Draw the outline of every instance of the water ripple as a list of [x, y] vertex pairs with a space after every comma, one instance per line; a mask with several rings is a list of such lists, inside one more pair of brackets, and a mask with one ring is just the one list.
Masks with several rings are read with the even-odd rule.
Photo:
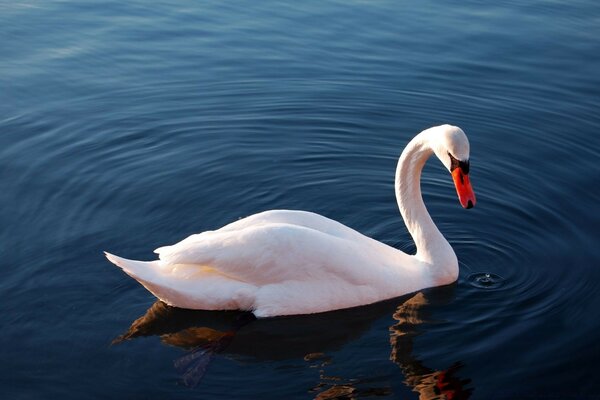
[[[102, 249], [148, 260], [153, 248], [270, 208], [295, 208], [319, 212], [404, 251], [415, 250], [397, 209], [392, 186], [399, 153], [414, 134], [437, 123], [453, 123], [465, 129], [471, 142], [471, 177], [479, 204], [467, 212], [460, 207], [448, 172], [434, 159], [426, 166], [422, 181], [423, 196], [432, 216], [457, 253], [461, 265], [458, 283], [424, 306], [418, 336], [410, 330], [411, 368], [422, 368], [425, 381], [435, 376], [433, 365], [465, 362], [459, 373], [472, 374], [476, 397], [491, 398], [495, 388], [526, 381], [531, 388], [578, 387], [585, 393], [588, 372], [598, 363], [594, 351], [598, 282], [598, 178], [598, 66], [596, 5], [586, 1], [574, 4], [505, 2], [483, 5], [469, 2], [456, 6], [381, 3], [273, 4], [167, 3], [152, 6], [112, 1], [101, 5], [68, 1], [61, 3], [1, 5], [5, 40], [0, 113], [0, 191], [2, 230], [1, 309], [8, 318], [2, 350], [7, 362], [1, 375], [12, 379], [2, 388], [32, 388], [29, 372], [41, 368], [48, 372], [35, 389], [66, 398], [59, 387], [74, 388], [70, 396], [89, 392], [92, 374], [100, 382], [112, 381], [125, 398], [153, 393], [167, 398], [188, 397], [170, 386], [176, 376], [166, 374], [156, 359], [172, 359], [173, 349], [142, 341], [130, 348], [106, 349], [107, 340], [152, 302], [152, 296], [105, 265]], [[347, 338], [327, 357], [335, 368], [378, 382], [403, 381], [412, 370], [402, 364], [389, 371], [389, 322], [381, 323], [396, 307], [360, 326], [367, 339]], [[202, 395], [230, 389], [230, 375], [243, 376], [277, 398], [293, 397], [309, 388], [303, 355], [290, 364], [265, 364], [252, 371], [229, 359], [220, 363]], [[399, 318], [395, 338], [402, 342], [406, 322]], [[101, 398], [115, 395], [98, 385], [93, 387]], [[350, 377], [336, 389], [353, 390]], [[284, 330], [283, 338], [293, 341], [300, 336]], [[233, 394], [255, 396], [249, 387]], [[142, 382], [132, 390], [131, 378]]]

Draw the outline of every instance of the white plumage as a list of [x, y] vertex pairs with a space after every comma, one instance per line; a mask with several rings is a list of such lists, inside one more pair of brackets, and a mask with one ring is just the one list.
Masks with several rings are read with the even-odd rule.
[[419, 184], [421, 169], [433, 151], [450, 170], [449, 153], [459, 159], [468, 160], [469, 145], [465, 135], [459, 128], [445, 125], [423, 131], [410, 142], [399, 160], [396, 178], [396, 192], [400, 210], [417, 245], [417, 254], [412, 256], [363, 235], [335, 221], [311, 212], [284, 210], [266, 211], [237, 221], [216, 230], [193, 235], [173, 245], [155, 249], [160, 259], [148, 262], [129, 260], [106, 253], [106, 257], [163, 301], [174, 306], [193, 309], [222, 310], [236, 309], [251, 310], [258, 317], [314, 313], [368, 304], [412, 292], [423, 288], [451, 283], [457, 278], [458, 264], [453, 250], [432, 222], [423, 204]]

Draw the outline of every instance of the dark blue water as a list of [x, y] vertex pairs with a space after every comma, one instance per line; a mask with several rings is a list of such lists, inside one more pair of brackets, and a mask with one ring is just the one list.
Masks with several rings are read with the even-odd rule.
[[[198, 398], [275, 399], [388, 397], [405, 399], [600, 398], [599, 369], [600, 205], [600, 6], [593, 0], [562, 2], [536, 0], [528, 2], [283, 2], [139, 2], [37, 1], [0, 3], [0, 316], [0, 392], [3, 398]], [[398, 154], [415, 133], [442, 122], [462, 126], [471, 141], [471, 176], [479, 204], [471, 211], [460, 208], [449, 176], [438, 161], [432, 159], [423, 173], [423, 192], [429, 211], [456, 251], [462, 269], [456, 285], [428, 290], [376, 305], [320, 315], [239, 323], [238, 313], [194, 312], [169, 308], [103, 258], [102, 250], [137, 259], [152, 259], [151, 250], [263, 210], [281, 208], [316, 211], [402, 250], [415, 250], [398, 212], [392, 189]], [[224, 344], [203, 367], [206, 373], [195, 389], [187, 388], [173, 363], [215, 341]]]

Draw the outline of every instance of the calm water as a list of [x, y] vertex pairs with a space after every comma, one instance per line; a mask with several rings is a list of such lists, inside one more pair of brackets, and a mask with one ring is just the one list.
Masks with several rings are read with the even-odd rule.
[[[599, 368], [600, 205], [600, 7], [596, 1], [464, 2], [417, 1], [401, 2], [194, 2], [177, 0], [154, 3], [66, 1], [0, 2], [0, 212], [1, 230], [0, 309], [0, 392], [3, 398], [180, 398], [291, 399], [383, 396], [406, 399], [429, 398], [600, 398]], [[460, 258], [459, 282], [372, 306], [319, 315], [258, 321], [242, 326], [237, 313], [195, 312], [168, 308], [102, 257], [103, 250], [138, 259], [152, 259], [152, 249], [266, 209], [285, 208], [317, 211], [399, 249], [415, 250], [398, 212], [392, 187], [397, 156], [412, 136], [426, 127], [448, 122], [463, 127], [471, 141], [471, 175], [478, 200], [476, 209], [461, 209], [449, 176], [438, 161], [430, 160], [421, 183], [428, 209]], [[194, 355], [205, 337], [220, 338], [231, 329], [237, 330], [228, 346], [216, 350], [198, 387], [187, 388], [173, 362]], [[491, 273], [501, 277], [493, 285], [477, 284], [472, 274]]]

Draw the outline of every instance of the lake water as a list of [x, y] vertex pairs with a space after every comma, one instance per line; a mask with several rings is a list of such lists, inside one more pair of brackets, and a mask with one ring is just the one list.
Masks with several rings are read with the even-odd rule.
[[[600, 7], [596, 1], [463, 2], [417, 1], [192, 2], [175, 0], [156, 2], [29, 1], [0, 3], [0, 245], [0, 316], [0, 391], [2, 398], [295, 399], [316, 398], [491, 399], [599, 399], [600, 273]], [[240, 323], [239, 313], [186, 311], [167, 307], [103, 257], [103, 249], [131, 258], [152, 259], [152, 249], [267, 209], [283, 208], [316, 211], [397, 248], [415, 251], [394, 201], [393, 180], [397, 158], [408, 141], [421, 130], [445, 122], [463, 127], [471, 142], [471, 177], [479, 204], [472, 210], [461, 209], [448, 172], [434, 159], [425, 168], [422, 185], [427, 208], [460, 259], [460, 276], [456, 285], [424, 291], [371, 306], [318, 315]], [[174, 363], [194, 355], [206, 337], [221, 338], [196, 388], [189, 388]], [[488, 285], [478, 279], [486, 273], [497, 280]]]

